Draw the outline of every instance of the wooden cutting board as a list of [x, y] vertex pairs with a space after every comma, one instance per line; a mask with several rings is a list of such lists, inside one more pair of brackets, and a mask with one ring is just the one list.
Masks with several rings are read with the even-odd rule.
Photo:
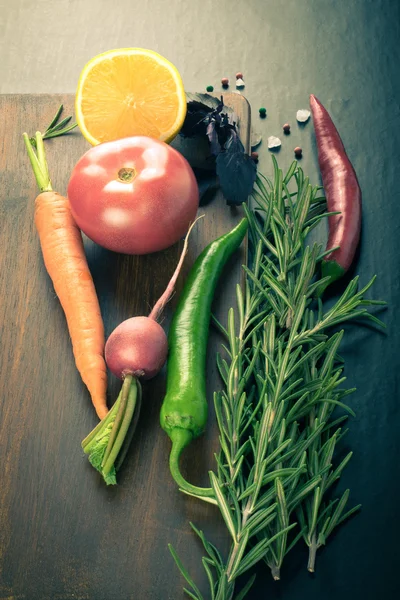
[[[183, 599], [183, 581], [166, 546], [171, 542], [200, 586], [205, 582], [201, 562], [202, 550], [188, 523], [193, 520], [223, 550], [228, 543], [226, 531], [216, 508], [181, 494], [168, 472], [169, 439], [159, 426], [159, 412], [165, 388], [165, 369], [158, 377], [144, 385], [144, 403], [134, 441], [119, 476], [119, 486], [106, 487], [81, 450], [80, 442], [98, 422], [85, 387], [76, 371], [64, 315], [44, 267], [33, 219], [36, 185], [24, 147], [22, 132], [43, 131], [62, 102], [67, 116], [73, 112], [73, 95], [0, 95], [1, 172], [0, 213], [0, 399], [0, 600], [76, 600]], [[106, 251], [85, 238], [85, 246], [103, 314], [106, 336], [126, 317], [146, 314], [165, 288], [180, 255], [181, 242], [164, 252], [136, 258]], [[165, 310], [163, 325], [168, 326], [185, 277], [198, 254], [211, 240], [228, 231], [241, 217], [241, 209], [228, 207], [220, 193], [213, 202], [198, 210], [205, 215], [191, 234], [189, 250], [175, 296]], [[208, 431], [187, 449], [182, 469], [193, 484], [209, 485], [207, 471], [214, 467], [213, 454], [218, 446], [212, 406], [212, 391], [220, 386], [214, 356], [221, 341], [215, 333], [211, 333], [207, 377], [210, 406]], [[77, 131], [68, 136], [45, 142], [53, 189], [65, 194], [69, 176], [76, 161], [90, 147]], [[225, 323], [229, 306], [234, 305], [234, 287], [239, 278], [246, 251], [244, 245], [226, 268], [216, 295], [215, 312]], [[242, 141], [249, 152], [250, 136], [250, 106], [240, 94], [225, 94], [224, 101], [236, 111]], [[174, 142], [191, 161], [199, 153], [198, 143]], [[115, 401], [121, 382], [109, 375], [109, 404]]]

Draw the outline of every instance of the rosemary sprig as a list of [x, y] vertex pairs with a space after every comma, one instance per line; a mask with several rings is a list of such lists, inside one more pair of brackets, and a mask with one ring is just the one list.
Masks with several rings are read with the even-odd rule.
[[[60, 121], [59, 120], [64, 108], [61, 103], [54, 117], [51, 122], [48, 126], [45, 131], [41, 136], [43, 140], [49, 139], [67, 134], [75, 128], [77, 127], [77, 123], [70, 123], [73, 117], [71, 116], [66, 117]], [[30, 137], [29, 140], [32, 146], [36, 148], [36, 137]]]
[[[254, 208], [244, 207], [250, 223], [251, 262], [245, 267], [246, 281], [244, 293], [237, 286], [237, 308], [229, 311], [226, 327], [215, 321], [227, 341], [217, 361], [224, 387], [213, 395], [221, 450], [216, 457], [217, 469], [209, 474], [214, 496], [231, 538], [231, 548], [225, 561], [197, 529], [208, 556], [202, 559], [210, 586], [210, 598], [217, 600], [231, 600], [234, 596], [235, 580], [262, 560], [268, 565], [275, 580], [279, 579], [281, 566], [287, 553], [303, 538], [310, 548], [309, 571], [314, 569], [316, 551], [340, 523], [359, 507], [344, 512], [349, 492], [332, 501], [327, 494], [350, 459], [351, 452], [339, 465], [335, 465], [335, 449], [344, 433], [341, 428], [346, 416], [337, 417], [332, 413], [339, 407], [354, 415], [343, 401], [353, 390], [342, 389], [342, 362], [337, 352], [344, 332], [333, 329], [343, 322], [362, 318], [383, 325], [366, 307], [377, 303], [364, 297], [374, 280], [358, 292], [358, 278], [354, 279], [333, 307], [325, 312], [317, 291], [325, 280], [318, 279], [318, 264], [324, 254], [319, 244], [307, 245], [307, 236], [319, 221], [328, 215], [319, 187], [313, 186], [295, 161], [284, 176], [273, 156], [274, 180], [258, 175], [253, 195]], [[191, 587], [188, 596], [201, 600], [203, 596], [184, 570], [175, 552], [170, 550]], [[246, 588], [237, 597], [245, 598]]]

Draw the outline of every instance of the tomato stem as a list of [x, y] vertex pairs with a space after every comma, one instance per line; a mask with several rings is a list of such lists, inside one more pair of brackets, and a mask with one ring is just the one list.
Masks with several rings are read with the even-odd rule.
[[122, 167], [118, 172], [118, 177], [121, 182], [128, 183], [132, 182], [136, 175], [136, 172], [134, 168], [126, 167]]

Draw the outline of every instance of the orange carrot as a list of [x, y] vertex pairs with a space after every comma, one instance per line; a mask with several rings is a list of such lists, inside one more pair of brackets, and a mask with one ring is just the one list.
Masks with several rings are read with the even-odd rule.
[[65, 314], [72, 343], [76, 366], [90, 393], [93, 405], [99, 418], [103, 419], [108, 413], [106, 401], [107, 375], [104, 353], [105, 340], [103, 323], [98, 300], [92, 277], [86, 259], [81, 233], [72, 216], [68, 199], [52, 190], [44, 149], [42, 135], [37, 131], [34, 141], [38, 153], [33, 150], [32, 140], [24, 132], [24, 140], [40, 191], [35, 203], [35, 223], [38, 233], [45, 265]]
[[35, 202], [35, 224], [38, 232], [45, 265], [65, 314], [72, 343], [76, 366], [91, 395], [92, 402], [99, 418], [104, 418], [108, 411], [106, 403], [107, 375], [105, 361], [103, 355], [105, 342], [104, 329], [97, 295], [85, 255], [81, 233], [74, 221], [70, 209], [68, 199], [53, 191], [47, 191], [38, 195]]

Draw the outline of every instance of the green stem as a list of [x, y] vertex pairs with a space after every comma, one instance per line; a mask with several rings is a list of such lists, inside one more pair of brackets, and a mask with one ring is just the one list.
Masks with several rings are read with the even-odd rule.
[[137, 394], [136, 405], [133, 418], [127, 434], [123, 443], [121, 449], [115, 462], [115, 468], [117, 472], [119, 470], [126, 456], [128, 450], [132, 441], [137, 425], [140, 413], [141, 408], [142, 396], [142, 388], [139, 380], [137, 378], [136, 382], [137, 388]]
[[84, 439], [81, 444], [82, 447], [85, 452], [86, 453], [90, 452], [91, 444], [95, 438], [102, 429], [107, 426], [111, 419], [113, 418], [119, 407], [122, 390], [121, 390], [119, 395], [116, 401], [113, 406], [107, 414], [97, 425]]
[[23, 134], [24, 141], [37, 184], [41, 192], [52, 191], [51, 181], [50, 181], [47, 163], [45, 155], [42, 136], [41, 136], [40, 132], [36, 132], [36, 144], [38, 148], [37, 155], [35, 152], [27, 133]]
[[51, 185], [48, 167], [44, 146], [43, 140], [42, 136], [40, 132], [36, 132], [35, 136], [36, 146], [37, 155], [39, 164], [41, 165], [41, 169], [48, 185], [51, 187]]
[[280, 567], [276, 565], [270, 565], [271, 572], [272, 576], [275, 581], [279, 581], [280, 579]]
[[111, 451], [102, 469], [103, 476], [108, 475], [112, 468], [120, 450], [128, 431], [135, 410], [138, 390], [136, 382], [136, 378], [132, 378], [131, 381], [126, 408], [121, 425]]
[[[72, 117], [68, 117], [57, 123], [63, 110], [63, 105], [61, 104], [57, 112], [44, 134], [37, 131], [34, 137], [29, 138], [27, 133], [23, 134], [25, 144], [27, 151], [35, 176], [37, 184], [41, 192], [52, 191], [52, 187], [44, 148], [43, 140], [64, 135], [76, 127], [76, 123], [67, 126]], [[34, 151], [36, 147], [37, 153]]]
[[135, 378], [128, 376], [125, 380], [117, 399], [113, 406], [107, 415], [89, 434], [82, 442], [82, 447], [92, 465], [102, 474], [107, 485], [116, 483], [115, 473], [120, 467], [127, 453], [138, 420], [141, 403], [141, 386]]
[[312, 573], [315, 571], [315, 567], [316, 555], [318, 548], [317, 542], [317, 538], [315, 533], [314, 531], [309, 549], [309, 558], [307, 567], [308, 571]]
[[186, 481], [180, 472], [179, 461], [183, 449], [190, 443], [193, 438], [192, 433], [188, 430], [180, 428], [175, 428], [170, 435], [172, 442], [172, 446], [169, 459], [169, 464], [171, 475], [178, 485], [180, 490], [194, 496], [200, 497], [204, 499], [208, 498], [209, 503], [217, 504], [214, 498], [213, 489], [211, 488], [204, 488], [195, 486]]
[[112, 449], [122, 422], [123, 418], [125, 414], [125, 410], [127, 405], [129, 392], [132, 381], [132, 375], [128, 374], [125, 378], [122, 386], [121, 393], [121, 399], [114, 423], [111, 431], [105, 453], [101, 465], [103, 468], [110, 454]]
[[215, 597], [215, 600], [232, 600], [235, 588], [235, 581], [228, 583], [228, 577], [225, 571], [220, 577], [218, 582], [218, 586]]

